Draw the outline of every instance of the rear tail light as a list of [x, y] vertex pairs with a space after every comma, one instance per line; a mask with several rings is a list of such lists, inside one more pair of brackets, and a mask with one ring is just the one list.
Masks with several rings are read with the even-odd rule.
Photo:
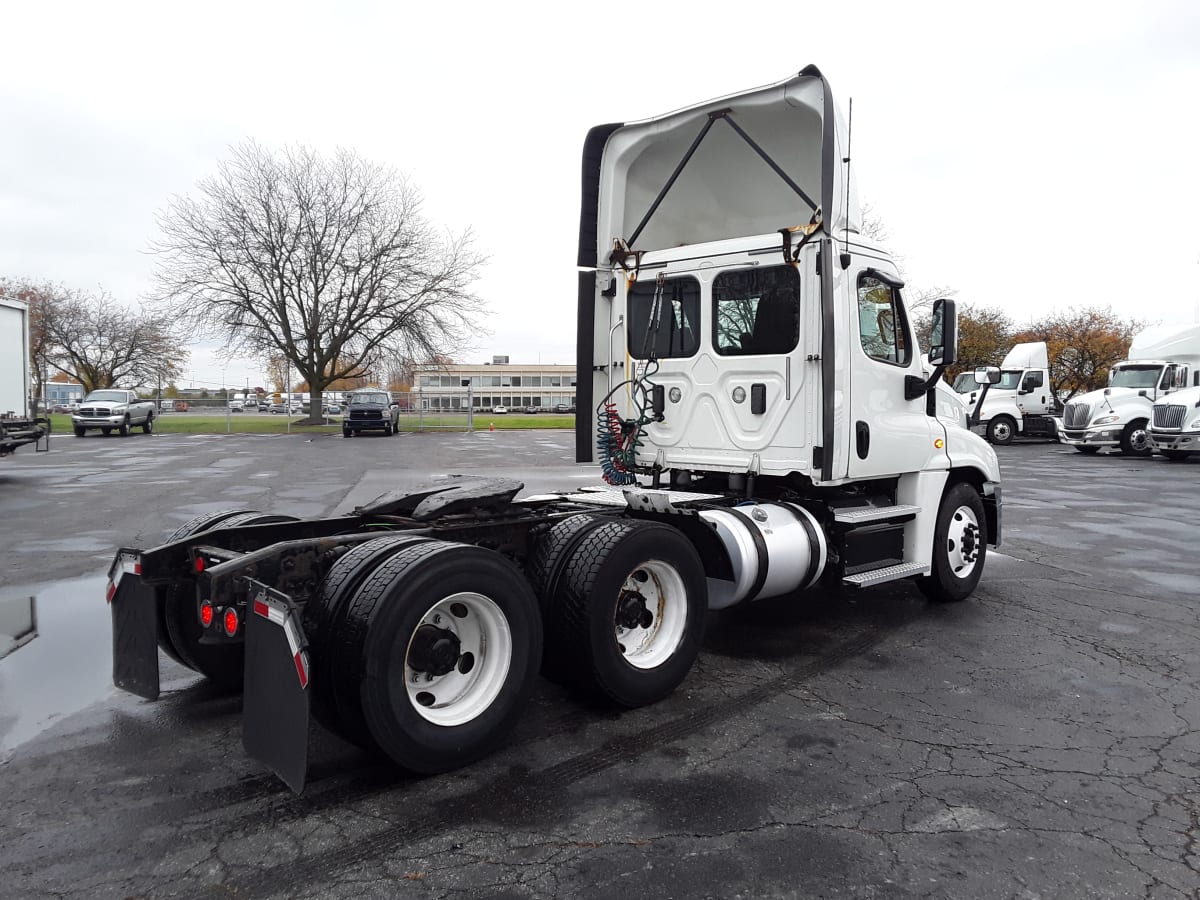
[[197, 556], [194, 560], [194, 568], [196, 573], [202, 573], [205, 569], [205, 561], [203, 557]]
[[232, 637], [236, 635], [240, 624], [240, 620], [236, 609], [231, 607], [225, 610], [223, 618], [223, 624], [226, 635]]
[[210, 603], [206, 602], [200, 606], [200, 620], [203, 626], [207, 628], [211, 625], [214, 619], [214, 608]]

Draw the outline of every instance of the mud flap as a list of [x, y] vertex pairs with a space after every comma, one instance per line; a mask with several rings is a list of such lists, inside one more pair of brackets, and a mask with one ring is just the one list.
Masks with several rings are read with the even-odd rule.
[[139, 551], [124, 548], [119, 550], [109, 570], [107, 598], [111, 608], [113, 627], [113, 682], [117, 687], [149, 700], [157, 700], [160, 692], [158, 649], [158, 606], [154, 587], [143, 582], [140, 573]]
[[243, 745], [248, 755], [269, 767], [296, 793], [302, 792], [306, 780], [310, 707], [308, 691], [309, 666], [306, 639], [300, 626], [298, 609], [288, 597], [251, 579], [243, 579], [249, 588], [250, 601], [245, 624], [245, 654], [243, 712]]

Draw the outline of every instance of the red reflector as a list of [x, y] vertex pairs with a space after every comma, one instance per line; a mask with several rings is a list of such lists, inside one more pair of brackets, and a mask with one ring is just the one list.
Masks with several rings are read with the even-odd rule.
[[308, 676], [307, 667], [301, 654], [299, 652], [294, 655], [294, 660], [300, 682], [302, 688], [306, 688], [308, 681]]
[[140, 561], [135, 563], [133, 573], [140, 576], [142, 574], [142, 570]]
[[110, 603], [115, 595], [117, 587], [114, 583], [110, 581], [107, 588], [106, 595], [106, 602]]
[[239, 618], [236, 610], [232, 608], [228, 608], [224, 614], [224, 629], [226, 634], [231, 637], [235, 635], [239, 626]]
[[201, 621], [204, 627], [208, 627], [212, 624], [214, 616], [214, 610], [211, 604], [207, 603], [201, 604], [200, 615]]
[[197, 573], [203, 572], [205, 568], [205, 561], [203, 557], [197, 556], [194, 561], [194, 566]]
[[267, 603], [259, 600], [254, 600], [254, 612], [259, 615], [266, 618], [270, 618], [270, 608]]

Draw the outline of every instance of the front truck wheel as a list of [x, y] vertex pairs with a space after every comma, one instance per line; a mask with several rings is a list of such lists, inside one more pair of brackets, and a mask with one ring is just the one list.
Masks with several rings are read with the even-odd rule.
[[[199, 642], [205, 631], [198, 617], [195, 592], [183, 586], [173, 585], [159, 592], [159, 647], [177, 662], [205, 676], [222, 690], [239, 690], [243, 679], [244, 643], [226, 643], [206, 644]], [[169, 538], [169, 542], [220, 527], [229, 527], [287, 521], [295, 521], [295, 517], [264, 514], [256, 511], [226, 511], [199, 516], [177, 529]]]
[[447, 771], [471, 763], [495, 749], [508, 736], [526, 704], [536, 679], [542, 644], [541, 620], [535, 597], [519, 569], [494, 551], [468, 545], [434, 541], [403, 548], [371, 573], [357, 591], [345, 615], [340, 658], [355, 665], [349, 676], [358, 681], [358, 695], [364, 721], [374, 744], [397, 764], [412, 772], [427, 774]]
[[1125, 456], [1145, 457], [1150, 456], [1152, 452], [1147, 425], [1147, 420], [1141, 419], [1130, 422], [1123, 430], [1120, 441], [1120, 449]]
[[987, 524], [981, 497], [972, 485], [960, 482], [950, 487], [942, 498], [935, 527], [931, 575], [918, 579], [918, 587], [929, 598], [938, 602], [954, 602], [963, 600], [973, 592], [982, 574], [987, 551]]
[[707, 610], [707, 588], [703, 565], [695, 548], [680, 531], [662, 523], [620, 520], [606, 522], [586, 533], [569, 556], [553, 598], [548, 603], [546, 634], [548, 670], [561, 674], [563, 682], [629, 709], [648, 704], [668, 696], [684, 679], [698, 654]]
[[987, 438], [989, 442], [998, 445], [1007, 445], [1012, 443], [1016, 433], [1016, 423], [1012, 418], [1006, 415], [1000, 415], [993, 418], [989, 423], [987, 430]]

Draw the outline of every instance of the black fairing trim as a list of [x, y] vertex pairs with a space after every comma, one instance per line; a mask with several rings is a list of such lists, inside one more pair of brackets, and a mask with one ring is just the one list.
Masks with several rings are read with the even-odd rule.
[[833, 290], [834, 270], [833, 266], [834, 250], [832, 235], [829, 229], [834, 207], [834, 187], [836, 122], [832, 92], [827, 81], [815, 66], [807, 66], [800, 74], [820, 77], [823, 94], [822, 167], [821, 193], [823, 216], [822, 228], [827, 236], [822, 241], [821, 252], [824, 258], [821, 277], [822, 324], [821, 351], [822, 384], [821, 389], [823, 401], [822, 443], [824, 450], [820, 477], [822, 481], [832, 480], [833, 464], [837, 446], [834, 415], [835, 377], [837, 368], [834, 301]]
[[597, 267], [598, 215], [599, 188], [601, 165], [604, 147], [610, 135], [624, 123], [598, 125], [590, 129], [585, 140], [582, 157], [581, 201], [577, 266], [591, 268]]
[[576, 463], [589, 463], [593, 461], [594, 444], [592, 430], [595, 417], [593, 391], [594, 320], [596, 297], [596, 273], [592, 271], [580, 271], [578, 277], [576, 372], [576, 416], [575, 421]]

